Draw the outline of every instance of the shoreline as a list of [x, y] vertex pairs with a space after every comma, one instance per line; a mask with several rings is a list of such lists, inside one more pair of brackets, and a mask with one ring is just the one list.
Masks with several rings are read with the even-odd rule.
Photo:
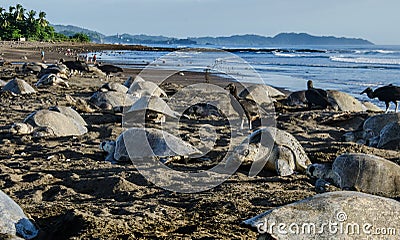
[[[128, 76], [137, 74], [141, 69], [128, 69], [109, 80], [104, 76], [93, 72], [73, 75], [68, 80], [69, 88], [58, 86], [48, 86], [31, 95], [0, 94], [1, 127], [0, 150], [0, 188], [16, 202], [41, 231], [41, 235], [36, 239], [225, 239], [256, 239], [259, 233], [240, 224], [244, 220], [266, 211], [317, 195], [315, 181], [302, 172], [283, 177], [264, 169], [259, 175], [252, 177], [248, 176], [251, 163], [244, 163], [227, 181], [212, 189], [194, 194], [170, 192], [157, 186], [142, 176], [131, 162], [114, 164], [105, 161], [106, 154], [98, 148], [102, 141], [116, 140], [123, 130], [121, 115], [99, 110], [89, 112], [77, 110], [87, 124], [88, 132], [81, 136], [36, 138], [31, 135], [14, 135], [4, 130], [15, 123], [22, 122], [31, 112], [55, 106], [72, 106], [67, 97], [86, 101], [106, 82], [123, 83]], [[362, 153], [380, 156], [398, 164], [400, 160], [400, 151], [374, 148], [352, 142], [342, 142], [342, 137], [345, 132], [357, 130], [372, 113], [351, 113], [320, 110], [290, 112], [275, 108], [276, 127], [293, 135], [301, 145], [312, 163], [332, 163], [336, 157], [344, 153]], [[196, 147], [202, 139], [199, 129], [211, 126], [215, 133], [215, 143], [205, 159], [171, 162], [169, 168], [185, 171], [200, 171], [214, 167], [226, 154], [232, 141], [231, 128], [221, 124], [220, 117], [209, 120], [197, 119], [192, 122], [179, 122], [179, 134], [189, 143]], [[0, 50], [5, 60], [14, 59], [29, 62], [41, 60], [38, 48], [46, 46], [53, 50], [46, 52], [45, 58], [50, 64], [64, 55], [63, 50], [71, 46], [39, 45], [20, 48], [0, 45]], [[175, 74], [161, 85], [165, 91], [189, 84], [205, 82], [204, 72], [184, 72]], [[35, 74], [21, 74], [15, 72], [15, 66], [0, 66], [2, 76], [17, 76], [32, 86], [39, 80]], [[210, 84], [225, 86], [230, 80], [211, 74]], [[341, 190], [331, 186], [333, 191]]]

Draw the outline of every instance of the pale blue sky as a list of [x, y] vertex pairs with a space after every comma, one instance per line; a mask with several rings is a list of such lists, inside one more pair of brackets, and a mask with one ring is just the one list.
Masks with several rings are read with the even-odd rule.
[[273, 36], [281, 32], [305, 32], [320, 36], [332, 35], [340, 37], [358, 37], [366, 39], [378, 44], [395, 44], [400, 45], [400, 29], [398, 25], [400, 21], [400, 0], [335, 0], [331, 1], [319, 0], [7, 0], [3, 0], [0, 6], [6, 7], [20, 3], [26, 8], [45, 11], [50, 22], [58, 24], [69, 24], [99, 31], [107, 35], [120, 33], [162, 35], [176, 37], [211, 36], [227, 36], [235, 34], [257, 34], [267, 36]]

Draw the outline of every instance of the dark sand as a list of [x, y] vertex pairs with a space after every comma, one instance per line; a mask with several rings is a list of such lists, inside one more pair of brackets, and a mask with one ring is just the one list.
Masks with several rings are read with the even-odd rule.
[[[213, 189], [202, 193], [192, 194], [173, 193], [157, 187], [148, 181], [130, 164], [112, 165], [104, 161], [104, 153], [99, 150], [99, 143], [104, 140], [114, 140], [122, 130], [120, 116], [98, 112], [80, 114], [87, 121], [89, 133], [79, 137], [51, 138], [36, 139], [29, 136], [14, 136], [4, 131], [0, 134], [0, 188], [14, 199], [35, 222], [42, 231], [39, 239], [256, 239], [257, 233], [240, 225], [242, 221], [272, 208], [297, 201], [316, 194], [313, 181], [304, 174], [298, 174], [287, 177], [279, 177], [267, 172], [254, 178], [247, 177], [248, 166], [241, 167], [228, 181]], [[277, 108], [277, 127], [288, 131], [298, 139], [305, 149], [312, 162], [332, 162], [340, 153], [351, 152], [371, 153], [399, 163], [400, 156], [399, 152], [376, 149], [351, 143], [342, 143], [340, 138], [344, 132], [356, 129], [371, 114], [359, 113], [348, 114], [340, 120], [336, 120], [335, 113], [328, 111], [307, 111], [291, 113]], [[20, 122], [32, 111], [56, 105], [69, 105], [65, 97], [67, 93], [76, 98], [87, 99], [106, 81], [93, 73], [87, 73], [82, 76], [72, 76], [69, 81], [71, 87], [67, 89], [55, 86], [39, 90], [39, 94], [28, 96], [14, 96], [7, 94], [0, 94], [0, 128], [4, 129], [16, 122]], [[17, 62], [24, 61], [38, 61], [40, 57], [38, 49], [46, 48], [46, 62], [53, 62], [64, 56], [65, 49], [70, 48], [80, 52], [114, 48], [114, 45], [108, 46], [88, 44], [84, 45], [75, 45], [37, 44], [27, 43], [18, 46], [14, 43], [7, 42], [0, 45], [0, 51], [7, 61]], [[213, 152], [215, 159], [209, 162], [172, 163], [175, 168], [206, 168], [212, 166], [224, 153], [224, 146], [217, 146]], [[202, 73], [185, 73], [184, 76], [176, 75], [169, 81], [183, 85], [205, 81]], [[14, 66], [2, 66], [0, 70], [1, 79], [8, 79], [15, 76]], [[129, 76], [137, 74], [140, 70], [129, 70], [111, 80], [122, 83]], [[32, 85], [37, 81], [37, 77], [33, 75], [19, 75]], [[211, 82], [223, 86], [227, 84], [213, 75]]]

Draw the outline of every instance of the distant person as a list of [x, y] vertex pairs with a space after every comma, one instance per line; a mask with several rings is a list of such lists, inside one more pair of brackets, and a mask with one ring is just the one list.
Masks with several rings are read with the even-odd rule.
[[97, 56], [95, 53], [93, 56], [93, 63], [96, 64]]
[[41, 54], [41, 61], [44, 62], [44, 59], [45, 53], [42, 49]]
[[90, 62], [89, 61], [89, 55], [87, 54], [86, 53], [85, 58], [86, 63]]

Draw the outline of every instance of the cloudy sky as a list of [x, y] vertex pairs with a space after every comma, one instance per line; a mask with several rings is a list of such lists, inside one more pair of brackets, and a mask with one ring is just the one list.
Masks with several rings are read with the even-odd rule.
[[381, 45], [400, 44], [400, 29], [398, 25], [400, 21], [400, 0], [336, 0], [332, 1], [316, 0], [8, 0], [4, 1], [0, 5], [6, 7], [20, 3], [27, 9], [42, 10], [46, 12], [49, 22], [57, 24], [69, 24], [79, 26], [98, 31], [107, 35], [121, 33], [161, 35], [176, 37], [214, 36], [227, 36], [235, 34], [257, 34], [267, 36], [273, 36], [281, 32], [306, 32], [314, 35], [323, 36], [332, 35], [340, 37], [360, 37]]

